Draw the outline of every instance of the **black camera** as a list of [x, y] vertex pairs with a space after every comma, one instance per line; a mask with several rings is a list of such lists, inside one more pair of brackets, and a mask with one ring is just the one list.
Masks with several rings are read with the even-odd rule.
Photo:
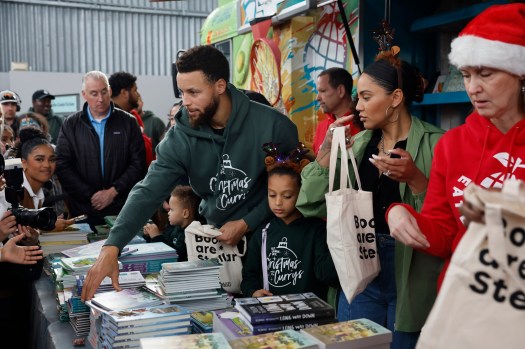
[[57, 218], [55, 211], [51, 207], [46, 207], [38, 209], [28, 209], [20, 206], [19, 203], [23, 198], [24, 194], [23, 181], [23, 171], [20, 159], [8, 159], [6, 163], [1, 155], [0, 158], [0, 174], [3, 174], [6, 184], [5, 193], [6, 201], [11, 204], [11, 210], [16, 219], [16, 223], [25, 226], [29, 226], [33, 228], [45, 230], [49, 231], [54, 229]]

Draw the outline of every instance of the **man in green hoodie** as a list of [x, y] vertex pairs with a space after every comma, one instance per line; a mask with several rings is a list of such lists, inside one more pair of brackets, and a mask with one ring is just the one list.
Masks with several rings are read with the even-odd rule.
[[104, 277], [110, 276], [115, 289], [120, 290], [118, 283], [118, 256], [120, 251], [144, 225], [174, 187], [187, 176], [195, 193], [201, 197], [200, 212], [207, 222], [220, 228], [222, 234], [218, 239], [229, 245], [236, 245], [245, 233], [254, 230], [271, 216], [267, 198], [267, 177], [264, 160], [266, 155], [262, 148], [263, 143], [274, 142], [286, 153], [298, 145], [297, 128], [287, 117], [270, 107], [252, 101], [229, 83], [229, 63], [224, 55], [212, 46], [197, 46], [183, 53], [177, 60], [177, 83], [182, 95], [183, 107], [176, 115], [176, 126], [170, 129], [157, 148], [157, 160], [152, 163], [145, 178], [133, 188], [95, 264], [87, 274], [82, 293], [82, 300], [90, 300]]

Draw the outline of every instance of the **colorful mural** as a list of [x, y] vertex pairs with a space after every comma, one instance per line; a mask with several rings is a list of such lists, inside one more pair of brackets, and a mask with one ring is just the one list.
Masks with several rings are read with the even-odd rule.
[[[325, 118], [316, 101], [317, 93], [315, 83], [317, 76], [321, 71], [331, 67], [343, 67], [350, 71], [357, 80], [357, 69], [354, 64], [337, 5], [333, 3], [320, 8], [311, 10], [300, 16], [295, 16], [281, 25], [274, 25], [267, 37], [277, 45], [281, 55], [280, 68], [270, 51], [265, 49], [261, 41], [254, 40], [251, 33], [233, 36], [233, 83], [238, 87], [259, 90], [270, 100], [275, 102], [275, 107], [290, 117], [298, 127], [300, 140], [311, 148], [317, 123]], [[289, 0], [283, 3], [283, 0], [238, 0], [241, 27], [264, 12], [273, 14], [291, 6], [297, 5], [303, 0]], [[359, 47], [358, 39], [359, 23], [358, 0], [346, 0], [345, 5], [345, 15], [348, 19], [355, 44]], [[275, 91], [280, 91], [280, 95], [276, 96]], [[252, 51], [252, 61], [248, 58]], [[250, 73], [250, 64], [253, 69]]]

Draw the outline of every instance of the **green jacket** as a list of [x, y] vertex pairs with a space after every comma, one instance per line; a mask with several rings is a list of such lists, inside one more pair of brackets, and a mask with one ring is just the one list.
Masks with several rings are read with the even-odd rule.
[[[51, 136], [51, 142], [52, 144], [56, 144], [60, 130], [64, 120], [61, 116], [55, 115], [52, 109], [47, 117], [46, 115], [45, 117], [49, 126], [49, 133]], [[34, 108], [30, 106], [29, 111], [30, 112], [34, 112]]]
[[[442, 267], [442, 259], [417, 251], [396, 241], [395, 257], [396, 269], [397, 300], [395, 326], [397, 331], [414, 332], [420, 331], [429, 313], [437, 294], [437, 280]], [[320, 166], [316, 161], [305, 167], [302, 173], [302, 185], [296, 207], [306, 216], [326, 217], [325, 193], [328, 192], [328, 169]], [[434, 146], [445, 131], [412, 116], [412, 122], [407, 141], [407, 151], [411, 154], [416, 166], [429, 178]], [[405, 183], [399, 183], [399, 190], [403, 203], [411, 205], [419, 212], [422, 207], [426, 192], [413, 194]], [[358, 166], [361, 162], [367, 145], [372, 138], [373, 130], [365, 130], [356, 135], [353, 149]], [[349, 167], [351, 180], [356, 182], [351, 163]], [[335, 184], [340, 182], [336, 177]]]
[[158, 117], [154, 113], [150, 111], [146, 110], [142, 116], [142, 120], [144, 124], [144, 133], [151, 138], [152, 144], [152, 148], [155, 156], [155, 150], [165, 132], [166, 128], [166, 124]]

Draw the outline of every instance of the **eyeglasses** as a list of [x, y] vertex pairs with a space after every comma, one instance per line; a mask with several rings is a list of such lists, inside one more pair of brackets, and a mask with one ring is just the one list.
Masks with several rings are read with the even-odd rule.
[[168, 118], [169, 122], [170, 121], [174, 120], [175, 115], [169, 114], [167, 114]]

